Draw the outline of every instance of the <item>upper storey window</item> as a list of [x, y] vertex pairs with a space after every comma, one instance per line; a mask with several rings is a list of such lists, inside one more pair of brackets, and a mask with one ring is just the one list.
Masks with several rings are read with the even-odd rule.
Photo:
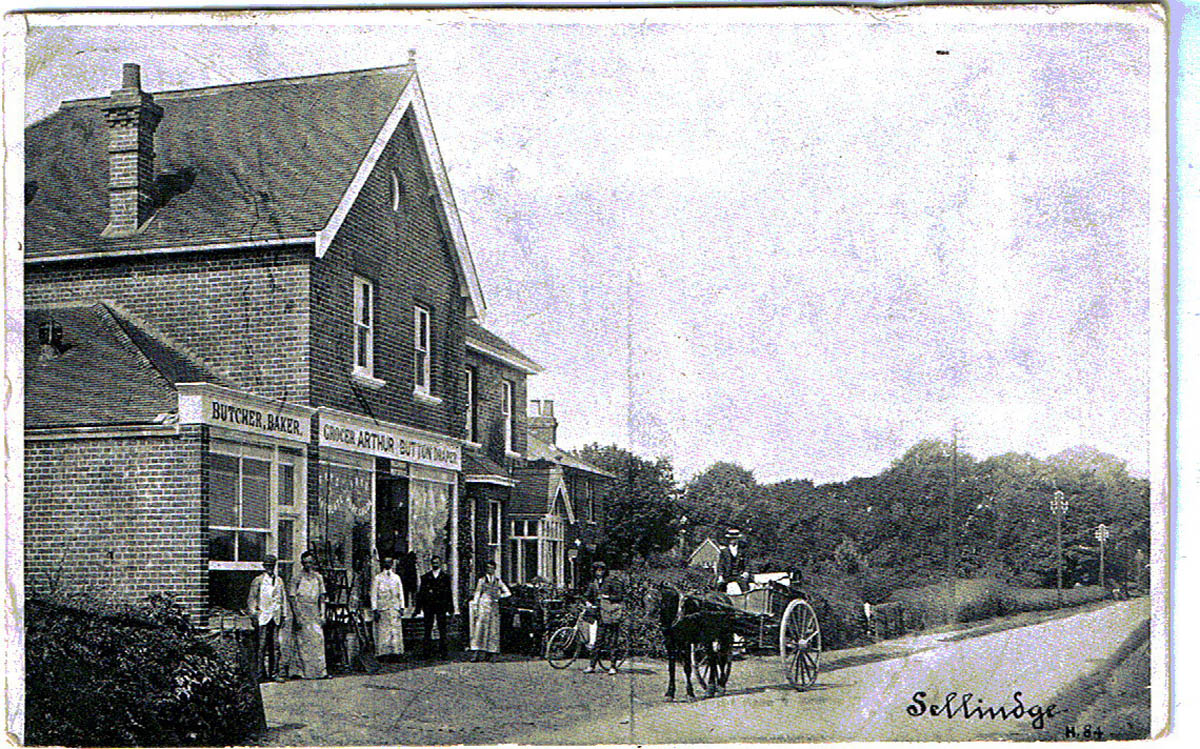
[[354, 296], [354, 374], [367, 377], [374, 377], [373, 336], [374, 318], [374, 291], [372, 281], [357, 275], [353, 278]]
[[417, 304], [414, 308], [414, 357], [415, 393], [427, 396], [431, 394], [431, 342], [430, 321], [431, 315], [429, 309]]
[[514, 429], [515, 421], [513, 417], [514, 391], [513, 383], [508, 380], [503, 380], [501, 394], [501, 413], [505, 452], [512, 453], [514, 446]]

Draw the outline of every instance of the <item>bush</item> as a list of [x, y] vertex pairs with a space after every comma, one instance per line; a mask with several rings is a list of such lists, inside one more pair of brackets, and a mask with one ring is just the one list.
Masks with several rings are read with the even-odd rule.
[[233, 656], [234, 647], [228, 642], [223, 656], [191, 626], [182, 610], [165, 597], [154, 597], [139, 605], [108, 603], [78, 596], [59, 601], [29, 600], [26, 609], [26, 744], [71, 746], [222, 745], [242, 743], [255, 732], [266, 729], [261, 696], [248, 659], [240, 665]]
[[[957, 580], [952, 590], [947, 582], [915, 589], [899, 590], [893, 593], [888, 602], [872, 608], [872, 629], [876, 639], [890, 638], [951, 622], [969, 622], [1008, 614], [1059, 608], [1058, 595], [1056, 589], [1012, 587], [994, 579]], [[1103, 600], [1108, 592], [1096, 586], [1063, 590], [1062, 606], [1073, 606]]]

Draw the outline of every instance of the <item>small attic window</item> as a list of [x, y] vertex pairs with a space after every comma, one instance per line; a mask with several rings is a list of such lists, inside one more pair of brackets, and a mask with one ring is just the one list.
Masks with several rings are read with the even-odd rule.
[[393, 211], [397, 213], [401, 212], [405, 190], [404, 180], [402, 174], [396, 169], [392, 169], [390, 173], [391, 195], [391, 207]]

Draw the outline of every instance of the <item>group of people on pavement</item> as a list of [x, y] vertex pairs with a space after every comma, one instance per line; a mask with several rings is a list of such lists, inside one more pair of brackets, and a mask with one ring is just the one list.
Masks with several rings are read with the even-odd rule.
[[424, 653], [433, 654], [432, 631], [436, 622], [439, 635], [437, 653], [443, 657], [447, 655], [447, 616], [453, 607], [450, 577], [443, 568], [441, 558], [435, 555], [431, 558], [429, 571], [422, 575], [414, 601], [407, 595], [401, 578], [395, 569], [395, 560], [386, 558], [381, 561], [381, 569], [372, 582], [370, 602], [374, 617], [375, 656], [381, 660], [394, 658], [405, 653], [403, 630], [403, 619], [405, 612], [414, 609], [422, 612], [424, 627]]
[[306, 551], [301, 558], [301, 571], [288, 586], [278, 573], [276, 557], [269, 555], [263, 561], [264, 571], [252, 581], [246, 607], [256, 631], [256, 664], [261, 680], [273, 679], [281, 682], [288, 676], [310, 679], [327, 678], [323, 627], [326, 617], [325, 585], [321, 574], [317, 571], [315, 555]]
[[[308, 551], [301, 556], [301, 572], [288, 584], [278, 573], [276, 557], [268, 555], [263, 561], [263, 572], [252, 581], [246, 607], [256, 631], [256, 660], [261, 680], [283, 681], [288, 677], [326, 679], [324, 626], [327, 618], [325, 582], [317, 567], [314, 552]], [[421, 611], [424, 627], [424, 653], [434, 654], [432, 635], [435, 624], [438, 632], [436, 655], [448, 656], [447, 619], [453, 608], [451, 580], [439, 556], [432, 556], [429, 571], [422, 575], [415, 597], [410, 597], [392, 559], [382, 558], [380, 572], [373, 578], [370, 592], [375, 654], [381, 661], [392, 660], [405, 653], [403, 623], [406, 612]], [[493, 562], [487, 562], [484, 573], [477, 581], [469, 607], [471, 661], [493, 660], [500, 651], [500, 601], [512, 593], [498, 574]], [[607, 564], [597, 560], [585, 595], [597, 632], [587, 673], [597, 672], [601, 657], [617, 645], [620, 629], [626, 616], [622, 586], [608, 574]]]
[[[256, 631], [256, 662], [260, 680], [282, 681], [289, 677], [312, 679], [328, 678], [325, 660], [326, 587], [324, 578], [317, 569], [315, 553], [307, 550], [301, 557], [301, 571], [288, 585], [278, 573], [277, 559], [270, 555], [264, 558], [263, 572], [252, 581], [247, 600], [247, 610]], [[375, 655], [383, 661], [405, 653], [402, 618], [411, 604], [423, 613], [425, 653], [433, 653], [432, 630], [436, 622], [439, 634], [437, 654], [447, 656], [447, 616], [453, 608], [450, 577], [443, 568], [440, 557], [433, 556], [430, 563], [431, 569], [421, 577], [414, 603], [410, 602], [392, 559], [381, 559], [381, 570], [372, 580], [370, 600], [374, 623]]]

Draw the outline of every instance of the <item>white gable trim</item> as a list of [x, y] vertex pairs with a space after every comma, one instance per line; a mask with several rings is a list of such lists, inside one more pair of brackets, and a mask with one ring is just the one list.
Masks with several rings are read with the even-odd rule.
[[558, 481], [550, 481], [550, 488], [549, 505], [547, 506], [546, 515], [552, 515], [554, 512], [554, 506], [561, 491], [567, 514], [567, 521], [573, 525], [576, 521], [573, 505], [566, 483], [564, 475], [560, 470], [551, 475], [553, 475]]
[[414, 71], [408, 82], [325, 227], [315, 234], [316, 256], [320, 258], [324, 256], [406, 112], [411, 108], [419, 136], [429, 163], [434, 184], [458, 262], [464, 285], [463, 294], [469, 299], [468, 316], [482, 320], [486, 308], [479, 281], [434, 132], [419, 81]]

